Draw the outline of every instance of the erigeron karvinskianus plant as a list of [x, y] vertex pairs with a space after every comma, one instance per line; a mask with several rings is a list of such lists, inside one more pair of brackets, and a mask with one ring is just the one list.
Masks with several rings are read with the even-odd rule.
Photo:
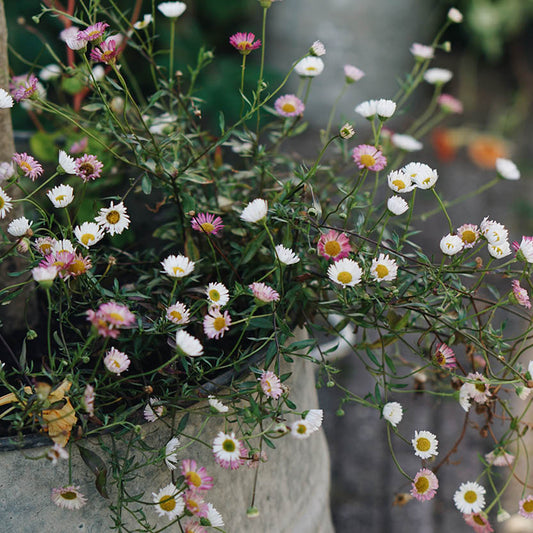
[[[196, 90], [204, 68], [216, 58], [203, 48], [188, 75], [175, 71], [174, 40], [186, 7], [182, 2], [164, 2], [138, 22], [113, 9], [94, 7], [88, 22], [83, 11], [61, 13], [69, 63], [54, 70], [59, 77], [85, 80], [71, 107], [49, 100], [34, 73], [18, 76], [0, 94], [2, 108], [25, 104], [61, 128], [63, 140], [54, 171], [28, 153], [18, 152], [1, 165], [0, 216], [9, 222], [3, 241], [2, 260], [20, 255], [33, 279], [9, 282], [1, 291], [4, 304], [16, 298], [21, 287], [30, 284], [39, 295], [43, 327], [28, 333], [21, 355], [12, 347], [1, 371], [5, 428], [10, 435], [41, 429], [56, 443], [47, 456], [60, 461], [80, 438], [123, 429], [136, 429], [138, 421], [163, 422], [170, 438], [164, 450], [154, 449], [151, 463], [164, 462], [171, 472], [179, 468], [183, 481], [153, 488], [151, 511], [189, 528], [222, 525], [221, 517], [203, 497], [213, 485], [209, 470], [219, 467], [235, 470], [247, 463], [262, 467], [265, 449], [287, 434], [306, 439], [321, 427], [322, 411], [292, 403], [284, 365], [299, 357], [315, 360], [321, 380], [334, 387], [336, 371], [314, 337], [324, 330], [340, 337], [347, 326], [357, 330], [351, 356], [359, 358], [377, 382], [372, 390], [344, 391], [343, 403], [354, 402], [382, 413], [388, 430], [412, 445], [423, 469], [408, 473], [391, 454], [401, 473], [412, 483], [411, 495], [419, 500], [453, 501], [468, 523], [480, 524], [503, 497], [492, 482], [491, 462], [480, 464], [479, 481], [465, 481], [454, 495], [438, 493], [438, 437], [425, 427], [403, 436], [401, 395], [412, 375], [439, 375], [434, 394], [453, 395], [466, 412], [474, 405], [492, 426], [497, 412], [507, 428], [494, 427], [495, 454], [502, 455], [517, 444], [523, 428], [502, 404], [501, 391], [510, 389], [523, 398], [530, 392], [531, 372], [519, 363], [529, 331], [504, 340], [498, 310], [529, 324], [529, 276], [533, 237], [509, 245], [509, 230], [494, 220], [452, 222], [438, 188], [438, 170], [409, 156], [422, 147], [420, 139], [437, 121], [460, 109], [453, 97], [440, 94], [452, 72], [429, 67], [448, 25], [458, 21], [454, 10], [432, 45], [413, 44], [414, 68], [393, 99], [378, 98], [357, 103], [354, 116], [370, 122], [371, 139], [361, 139], [349, 122], [336, 128], [334, 105], [315, 159], [303, 162], [283, 153], [283, 142], [301, 132], [314, 76], [323, 75], [325, 46], [318, 41], [293, 62], [281, 84], [275, 87], [264, 75], [265, 23], [259, 39], [252, 33], [235, 33], [228, 43], [241, 54], [242, 78], [231, 86], [241, 98], [240, 116], [229, 126], [221, 109], [216, 130], [209, 131]], [[196, 437], [196, 445], [212, 447], [215, 465], [199, 465], [188, 459], [180, 444], [191, 406], [210, 416], [227, 417], [226, 431]], [[430, 253], [412, 241], [419, 195], [433, 196], [441, 214], [440, 249]], [[424, 81], [434, 86], [434, 99], [406, 132], [386, 129], [401, 108], [409, 112], [409, 96]], [[78, 509], [88, 502], [71, 479], [65, 487], [53, 488], [52, 501], [63, 508]], [[170, 24], [171, 40], [167, 68], [155, 62], [155, 23]], [[125, 57], [147, 64], [152, 92], [140, 94]], [[495, 298], [487, 284], [488, 274], [511, 279], [502, 297]], [[341, 96], [365, 75], [360, 69], [346, 64]], [[521, 175], [512, 161], [500, 160], [497, 181], [517, 179]], [[246, 85], [246, 60], [260, 56], [259, 78], [252, 88]], [[23, 191], [24, 216], [9, 220], [16, 189]], [[296, 95], [284, 88], [290, 76], [302, 78]], [[308, 329], [309, 339], [291, 340], [296, 325]], [[105, 478], [97, 468], [97, 487], [105, 494]], [[46, 6], [36, 20], [58, 13]], [[262, 0], [264, 22], [273, 3]], [[209, 406], [200, 409], [195, 402], [209, 396]], [[519, 511], [525, 514], [531, 503], [524, 498]], [[121, 495], [122, 506], [133, 502]]]

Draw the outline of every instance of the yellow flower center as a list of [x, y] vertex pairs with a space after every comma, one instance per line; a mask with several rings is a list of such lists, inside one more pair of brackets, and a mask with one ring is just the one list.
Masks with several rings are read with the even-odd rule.
[[94, 235], [89, 233], [84, 233], [81, 238], [81, 242], [85, 245], [88, 246], [89, 242], [93, 241], [95, 238], [95, 236]]
[[19, 167], [24, 170], [32, 172], [32, 168], [31, 166], [28, 162], [24, 161], [22, 161], [19, 163]]
[[337, 275], [337, 279], [340, 283], [345, 284], [347, 284], [351, 282], [353, 278], [351, 273], [350, 273], [346, 271], [342, 271]]
[[430, 442], [427, 438], [421, 437], [417, 440], [416, 445], [417, 449], [424, 452], [429, 450], [431, 446]]
[[389, 272], [388, 268], [384, 265], [382, 264], [378, 264], [378, 265], [376, 268], [376, 272], [377, 276], [381, 279], [387, 276]]
[[92, 164], [88, 162], [85, 162], [80, 165], [79, 166], [79, 170], [80, 170], [82, 174], [84, 174], [88, 175], [94, 173], [95, 169], [95, 168]]
[[172, 310], [170, 313], [170, 316], [175, 319], [179, 321], [183, 318], [181, 313], [180, 312], [176, 310]]
[[0, 196], [0, 210], [4, 207], [5, 203], [4, 199]]
[[55, 200], [57, 201], [55, 202], [60, 202], [64, 200], [66, 197], [66, 195], [58, 195], [59, 196], [56, 196]]
[[77, 498], [77, 494], [75, 492], [71, 491], [69, 491], [61, 493], [61, 497], [64, 499], [69, 500], [74, 500]]
[[405, 188], [405, 184], [403, 180], [397, 179], [395, 180], [393, 180], [392, 183], [398, 190], [401, 190]]
[[118, 211], [114, 210], [112, 210], [106, 215], [106, 219], [109, 223], [114, 225], [115, 224], [120, 220], [120, 214]]
[[109, 317], [116, 321], [121, 322], [125, 319], [124, 318], [121, 314], [115, 312], [111, 312], [110, 314], [109, 312]]
[[176, 506], [176, 502], [174, 497], [172, 496], [165, 495], [160, 499], [159, 504], [161, 508], [162, 509], [167, 512], [171, 512]]
[[173, 268], [173, 272], [176, 276], [177, 273], [182, 273], [184, 272], [184, 268], [183, 270], [182, 268], [178, 266], [174, 266]]
[[317, 71], [317, 68], [313, 66], [309, 66], [305, 69], [309, 72], [313, 72]]
[[236, 448], [235, 443], [234, 441], [230, 439], [226, 439], [222, 444], [222, 447], [224, 451], [229, 452], [234, 452]]
[[296, 107], [293, 103], [289, 102], [285, 102], [282, 106], [282, 110], [287, 113], [292, 113], [296, 111]]
[[485, 524], [485, 522], [482, 517], [478, 514], [474, 514], [472, 517], [473, 521], [478, 524], [484, 526]]
[[86, 272], [86, 266], [83, 260], [75, 260], [70, 264], [69, 269], [70, 272], [76, 275], [82, 274], [82, 273]]
[[114, 365], [116, 368], [120, 368], [120, 364], [118, 360], [114, 359], [113, 358], [112, 365]]
[[193, 471], [190, 471], [186, 473], [186, 478], [188, 482], [196, 487], [200, 487], [202, 483], [202, 480], [199, 474]]
[[304, 434], [307, 432], [307, 428], [305, 424], [301, 423], [299, 424], [298, 424], [296, 432], [300, 434]]
[[475, 242], [476, 240], [476, 235], [474, 231], [470, 230], [465, 230], [464, 232], [463, 230], [461, 237], [463, 241], [464, 242], [469, 244]]
[[211, 289], [209, 292], [209, 296], [210, 300], [216, 302], [220, 300], [220, 293], [215, 289]]
[[485, 393], [486, 389], [485, 384], [481, 383], [476, 383], [475, 385], [475, 389], [480, 392], [483, 393]]
[[465, 493], [464, 498], [466, 502], [471, 504], [477, 501], [477, 497], [478, 499], [476, 492], [472, 490], [470, 490]]
[[329, 241], [325, 243], [324, 249], [326, 254], [332, 257], [336, 257], [341, 251], [341, 246], [338, 241]]
[[440, 351], [436, 353], [435, 358], [437, 364], [441, 366], [444, 366], [446, 362], [445, 356]]
[[216, 331], [219, 331], [226, 327], [226, 322], [224, 317], [221, 316], [214, 319], [213, 326]]
[[50, 243], [42, 243], [39, 247], [43, 254], [44, 253], [46, 255], [51, 251], [52, 247]]
[[421, 494], [425, 493], [429, 488], [429, 481], [427, 477], [423, 476], [422, 476], [415, 482], [415, 486], [418, 493]]
[[200, 226], [205, 233], [211, 233], [215, 230], [215, 226], [211, 223], [207, 222], [205, 222], [200, 225]]
[[522, 506], [525, 512], [529, 513], [533, 512], [533, 500], [529, 500], [525, 502], [524, 502]]
[[373, 166], [376, 162], [375, 158], [372, 155], [368, 154], [364, 154], [360, 156], [360, 161], [363, 166], [368, 167]]

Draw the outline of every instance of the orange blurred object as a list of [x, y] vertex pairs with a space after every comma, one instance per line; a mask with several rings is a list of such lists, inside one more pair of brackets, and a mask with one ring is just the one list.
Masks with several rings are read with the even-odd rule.
[[505, 142], [496, 137], [487, 135], [482, 135], [475, 138], [468, 144], [468, 154], [472, 161], [478, 166], [482, 168], [489, 169], [495, 168], [496, 158], [507, 158], [509, 155], [509, 151]]
[[443, 161], [446, 162], [452, 161], [455, 157], [457, 150], [457, 146], [458, 144], [452, 131], [444, 128], [436, 128], [432, 134], [432, 144], [436, 152], [438, 158]]

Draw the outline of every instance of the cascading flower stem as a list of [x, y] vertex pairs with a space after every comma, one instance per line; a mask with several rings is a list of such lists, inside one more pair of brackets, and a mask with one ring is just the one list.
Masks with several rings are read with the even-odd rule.
[[432, 191], [439, 204], [441, 209], [447, 220], [449, 225], [450, 234], [454, 234], [454, 227], [444, 204], [442, 200], [434, 187], [432, 187]]

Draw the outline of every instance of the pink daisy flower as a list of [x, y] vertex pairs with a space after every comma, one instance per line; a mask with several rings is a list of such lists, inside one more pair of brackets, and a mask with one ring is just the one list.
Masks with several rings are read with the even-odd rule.
[[485, 455], [485, 460], [491, 465], [501, 467], [511, 466], [515, 460], [515, 456], [507, 452], [502, 448], [500, 447], [486, 454]]
[[74, 253], [67, 251], [62, 251], [57, 253], [52, 253], [48, 255], [39, 263], [39, 267], [47, 268], [53, 266], [57, 268], [58, 274], [62, 279], [68, 279], [69, 275], [70, 275], [69, 268], [72, 262], [75, 260], [76, 256]]
[[279, 301], [280, 297], [279, 293], [269, 286], [262, 282], [255, 282], [249, 285], [249, 287], [252, 291], [255, 298], [262, 302], [267, 303], [275, 301]]
[[217, 308], [213, 308], [204, 316], [203, 325], [204, 331], [208, 338], [213, 339], [213, 338], [217, 339], [223, 336], [226, 331], [228, 331], [231, 324], [231, 317], [227, 311], [222, 312]]
[[120, 51], [117, 47], [116, 42], [113, 38], [107, 41], [103, 41], [98, 47], [96, 47], [91, 51], [90, 56], [91, 59], [96, 62], [101, 62], [105, 64], [115, 64], [116, 58]]
[[184, 459], [181, 463], [181, 472], [185, 479], [185, 482], [191, 490], [206, 491], [211, 489], [214, 485], [212, 477], [207, 475], [207, 470], [202, 466], [198, 467], [196, 461], [189, 459]]
[[226, 434], [220, 431], [213, 442], [213, 453], [215, 458], [215, 462], [220, 466], [226, 469], [230, 469], [234, 470], [243, 465], [248, 458], [248, 451], [242, 442], [236, 438], [234, 433]]
[[183, 494], [186, 509], [195, 516], [204, 518], [207, 517], [208, 512], [208, 508], [207, 504], [201, 494], [195, 490], [186, 490]]
[[448, 113], [455, 114], [459, 114], [463, 113], [463, 104], [459, 100], [452, 96], [448, 94], [441, 94], [437, 101], [443, 112]]
[[66, 269], [71, 276], [76, 277], [85, 274], [92, 266], [90, 257], [85, 257], [81, 254], [74, 254], [74, 256]]
[[462, 392], [476, 402], [482, 404], [486, 403], [491, 395], [489, 387], [485, 377], [478, 372], [474, 373], [469, 373], [466, 378], [473, 381], [469, 382], [465, 382], [461, 387]]
[[81, 508], [87, 503], [87, 499], [79, 490], [79, 486], [70, 485], [65, 487], [52, 489], [51, 498], [54, 504], [59, 507], [71, 510], [76, 510]]
[[413, 481], [410, 493], [415, 498], [420, 501], [427, 501], [432, 499], [435, 495], [439, 485], [436, 475], [430, 469], [421, 469], [416, 475]]
[[242, 54], [246, 55], [261, 46], [261, 40], [254, 41], [256, 34], [239, 32], [231, 36], [228, 42]]
[[512, 280], [512, 286], [513, 294], [518, 304], [523, 306], [528, 309], [530, 309], [531, 305], [529, 296], [528, 292], [525, 288], [521, 287], [519, 280]]
[[526, 518], [533, 519], [533, 495], [528, 495], [527, 497], [519, 501], [519, 511], [518, 511], [520, 515]]
[[529, 236], [523, 236], [520, 244], [516, 241], [512, 242], [512, 247], [516, 254], [517, 259], [523, 261], [530, 263], [533, 263], [533, 237]]
[[274, 399], [278, 399], [281, 395], [283, 391], [279, 377], [275, 373], [271, 371], [263, 371], [262, 375], [258, 379], [260, 382], [261, 388], [263, 392], [266, 396]]
[[57, 241], [50, 237], [41, 237], [37, 238], [33, 246], [38, 253], [44, 256], [49, 255], [52, 251], [53, 244]]
[[85, 388], [83, 398], [83, 405], [85, 409], [90, 416], [94, 416], [94, 406], [95, 396], [94, 387], [88, 384]]
[[192, 229], [201, 232], [208, 234], [216, 235], [224, 226], [220, 217], [213, 214], [207, 213], [201, 213], [196, 216], [192, 218], [191, 223]]
[[188, 519], [183, 525], [183, 533], [207, 533], [207, 531], [200, 523], [193, 519]]
[[109, 24], [101, 22], [97, 22], [97, 23], [89, 26], [84, 30], [79, 31], [77, 34], [77, 40], [81, 40], [89, 42], [94, 41], [101, 38], [106, 30], [109, 26]]
[[440, 366], [444, 368], [455, 368], [457, 365], [455, 355], [453, 350], [444, 343], [440, 343], [442, 344], [437, 345], [436, 351], [434, 355], [434, 361]]
[[463, 248], [473, 248], [479, 240], [481, 235], [478, 226], [473, 224], [464, 224], [457, 229], [457, 234], [463, 242]]
[[466, 523], [471, 526], [476, 533], [493, 533], [493, 529], [490, 525], [489, 521], [484, 513], [471, 513], [469, 514], [464, 514], [463, 517]]
[[31, 156], [26, 153], [15, 153], [12, 157], [12, 161], [17, 165], [24, 175], [34, 181], [43, 173], [43, 168], [40, 163]]
[[103, 165], [94, 155], [84, 154], [83, 156], [76, 159], [75, 162], [76, 175], [82, 178], [83, 181], [86, 182], [100, 177]]
[[387, 163], [387, 161], [380, 150], [370, 145], [363, 144], [353, 148], [352, 155], [354, 161], [360, 169], [366, 168], [372, 171], [379, 171], [384, 169]]
[[303, 114], [305, 107], [304, 103], [297, 97], [293, 94], [288, 94], [280, 97], [276, 100], [274, 106], [279, 115], [286, 117], [294, 117]]
[[73, 143], [68, 151], [72, 154], [82, 153], [83, 152], [87, 149], [88, 145], [88, 137], [84, 137], [79, 140]]
[[344, 233], [340, 233], [334, 230], [331, 230], [327, 233], [321, 235], [317, 245], [317, 251], [322, 257], [336, 261], [347, 257], [352, 250], [348, 237]]
[[107, 369], [111, 372], [118, 375], [127, 370], [131, 362], [128, 356], [124, 353], [112, 347], [107, 353], [104, 359], [104, 363]]
[[19, 102], [30, 98], [38, 89], [38, 81], [37, 77], [32, 74], [27, 75], [16, 76], [11, 79], [10, 84], [10, 92], [15, 101]]
[[99, 310], [98, 310], [112, 326], [120, 327], [121, 326], [127, 327], [133, 325], [135, 322], [135, 315], [129, 311], [127, 306], [111, 301], [100, 305]]

